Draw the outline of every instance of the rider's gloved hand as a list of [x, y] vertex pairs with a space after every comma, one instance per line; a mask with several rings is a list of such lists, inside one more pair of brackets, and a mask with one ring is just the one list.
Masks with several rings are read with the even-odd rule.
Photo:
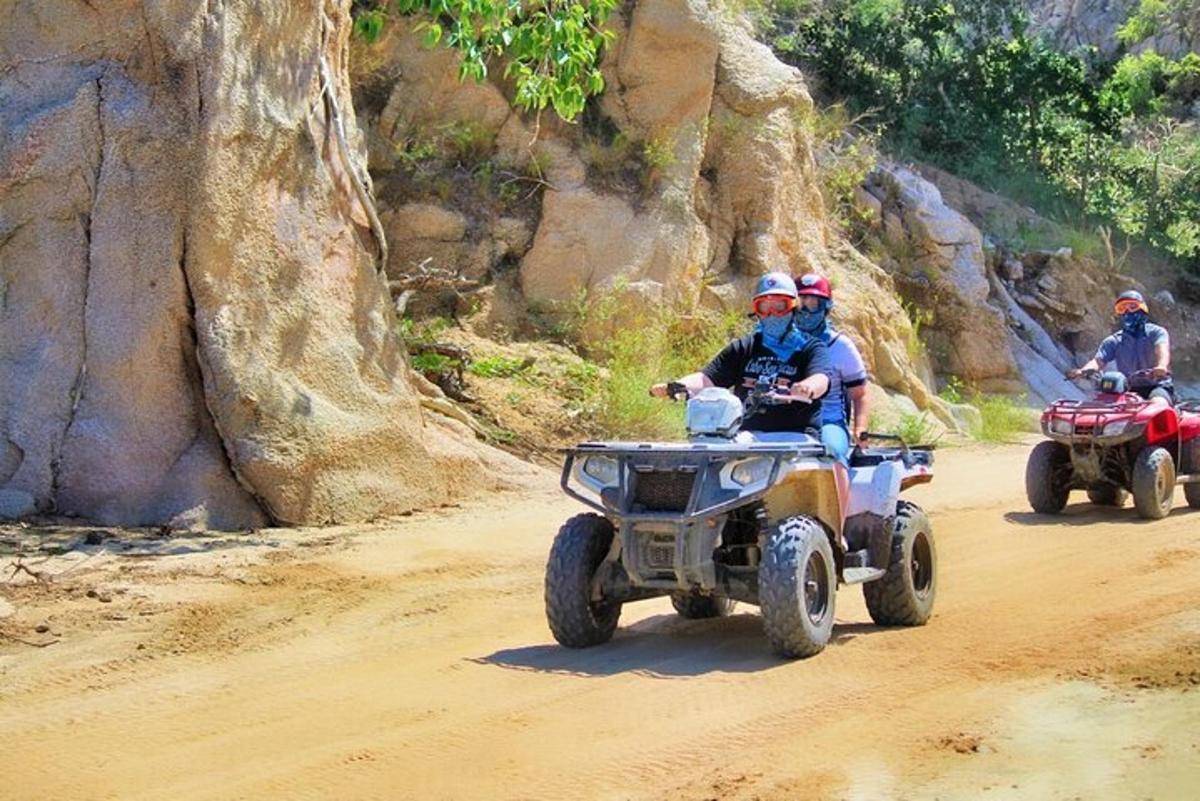
[[1082, 370], [1076, 368], [1072, 368], [1066, 374], [1067, 378], [1072, 379], [1076, 379], [1082, 376]]

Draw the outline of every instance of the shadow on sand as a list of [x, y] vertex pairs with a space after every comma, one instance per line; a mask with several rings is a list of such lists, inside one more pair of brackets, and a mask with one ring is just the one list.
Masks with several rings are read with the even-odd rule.
[[[754, 611], [710, 620], [689, 620], [670, 614], [652, 616], [627, 627], [619, 627], [610, 643], [586, 649], [569, 649], [553, 643], [501, 650], [484, 657], [470, 658], [470, 662], [513, 669], [587, 677], [601, 677], [630, 673], [665, 679], [692, 677], [716, 672], [744, 673], [765, 671], [799, 663], [776, 656], [765, 639], [761, 617]], [[869, 623], [835, 624], [829, 647], [841, 646], [863, 634], [885, 630]]]
[[[1008, 522], [1026, 526], [1081, 526], [1111, 523], [1140, 525], [1160, 522], [1140, 517], [1131, 503], [1121, 508], [1103, 507], [1086, 502], [1068, 504], [1061, 514], [1043, 514], [1030, 511], [1012, 511], [1004, 513], [1004, 519]], [[1185, 504], [1176, 504], [1169, 514], [1168, 519], [1188, 514], [1193, 511]]]

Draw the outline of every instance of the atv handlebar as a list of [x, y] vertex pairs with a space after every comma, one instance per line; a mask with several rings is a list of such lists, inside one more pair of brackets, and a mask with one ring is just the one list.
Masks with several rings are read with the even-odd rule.
[[[1144, 381], [1155, 382], [1169, 380], [1172, 376], [1171, 370], [1167, 370], [1160, 376], [1156, 376], [1156, 368], [1149, 368], [1133, 371], [1125, 377], [1131, 386], [1136, 381]], [[1070, 380], [1085, 379], [1096, 387], [1105, 372], [1097, 369], [1081, 369], [1068, 371], [1064, 377]]]

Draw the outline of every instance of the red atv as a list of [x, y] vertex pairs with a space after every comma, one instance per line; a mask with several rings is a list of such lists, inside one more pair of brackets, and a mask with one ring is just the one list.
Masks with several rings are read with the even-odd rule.
[[[1149, 401], [1126, 388], [1125, 376], [1118, 372], [1090, 371], [1083, 376], [1092, 381], [1097, 391], [1094, 399], [1081, 401], [1056, 400], [1041, 415], [1041, 430], [1050, 440], [1039, 443], [1031, 453], [1026, 466], [1026, 494], [1031, 507], [1039, 513], [1061, 513], [1071, 489], [1086, 489], [1090, 502], [1120, 508], [1131, 491], [1138, 514], [1145, 519], [1161, 519], [1171, 511], [1175, 484], [1183, 484], [1188, 506], [1200, 509], [1200, 401], [1180, 402], [1174, 407]], [[1133, 387], [1149, 380], [1149, 371], [1139, 371], [1128, 378]]]

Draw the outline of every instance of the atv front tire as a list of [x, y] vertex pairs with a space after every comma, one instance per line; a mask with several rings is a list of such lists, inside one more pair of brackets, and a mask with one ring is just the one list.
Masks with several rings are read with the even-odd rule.
[[1029, 457], [1026, 468], [1025, 480], [1027, 499], [1034, 511], [1046, 514], [1056, 514], [1062, 511], [1066, 504], [1069, 492], [1069, 481], [1071, 469], [1070, 453], [1066, 446], [1048, 439], [1036, 445]]
[[583, 648], [607, 642], [613, 636], [621, 610], [620, 602], [593, 602], [591, 591], [592, 577], [610, 549], [614, 532], [611, 522], [599, 515], [587, 513], [571, 517], [560, 529], [551, 548], [545, 575], [545, 609], [550, 630], [558, 643], [571, 648]]
[[671, 603], [680, 616], [687, 619], [707, 619], [727, 616], [733, 609], [735, 602], [731, 599], [709, 595], [704, 595], [697, 592], [675, 592], [671, 594]]
[[759, 569], [759, 600], [766, 635], [774, 652], [786, 658], [809, 657], [823, 650], [829, 640], [833, 626], [837, 584], [832, 548], [823, 526], [816, 520], [807, 516], [793, 516], [782, 521], [769, 534], [762, 563]]
[[1148, 519], [1163, 519], [1172, 508], [1176, 474], [1174, 462], [1169, 451], [1161, 447], [1154, 446], [1144, 448], [1137, 454], [1132, 471], [1132, 492], [1137, 512], [1142, 517]]
[[916, 626], [925, 624], [931, 616], [937, 589], [937, 554], [928, 517], [920, 507], [901, 500], [897, 505], [889, 564], [884, 577], [863, 585], [864, 597], [869, 614], [874, 622], [882, 626]]
[[1088, 488], [1087, 493], [1090, 502], [1096, 505], [1120, 508], [1124, 506], [1128, 494], [1123, 488], [1107, 483], [1097, 483]]

